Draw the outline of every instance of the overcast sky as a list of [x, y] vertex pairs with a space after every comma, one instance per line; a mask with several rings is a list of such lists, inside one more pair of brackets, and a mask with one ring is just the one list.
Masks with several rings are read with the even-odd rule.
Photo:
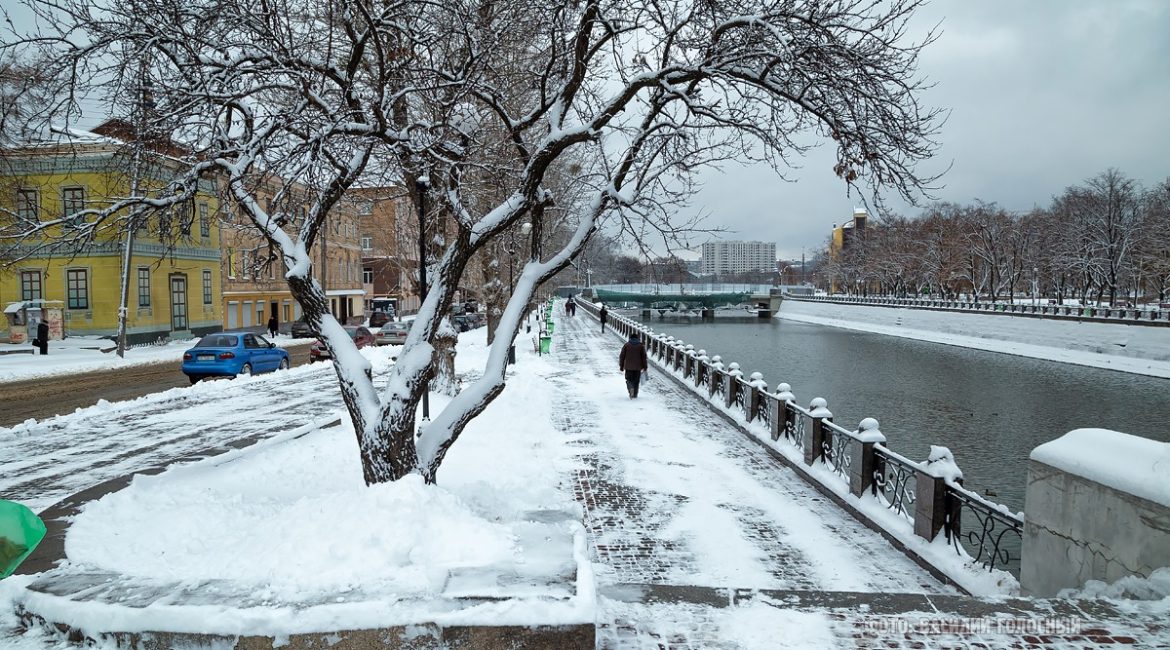
[[[1054, 195], [1112, 166], [1149, 187], [1170, 175], [1170, 0], [936, 0], [917, 14], [914, 23], [920, 33], [941, 24], [939, 39], [923, 51], [920, 73], [937, 85], [924, 94], [923, 103], [951, 111], [938, 136], [940, 147], [937, 158], [921, 169], [927, 177], [951, 166], [935, 196], [940, 200], [967, 204], [979, 198], [1017, 212], [1048, 204]], [[834, 224], [847, 221], [860, 200], [846, 195], [844, 183], [833, 174], [834, 152], [826, 145], [810, 153], [789, 176], [794, 182], [782, 182], [767, 167], [730, 166], [704, 174], [704, 187], [692, 202], [691, 212], [709, 215], [705, 226], [726, 229], [720, 238], [776, 241], [779, 258], [798, 259], [802, 251], [822, 248]], [[918, 215], [921, 209], [893, 200], [890, 204], [906, 216]], [[707, 237], [694, 238], [696, 247]]]
[[[924, 97], [925, 103], [951, 111], [939, 135], [940, 154], [924, 171], [937, 173], [953, 163], [936, 198], [964, 204], [979, 198], [1017, 212], [1048, 204], [1054, 195], [1113, 166], [1149, 187], [1170, 175], [1170, 0], [937, 0], [918, 15], [915, 22], [923, 31], [940, 22], [942, 35], [921, 57], [921, 72], [938, 84]], [[801, 169], [790, 174], [793, 183], [780, 182], [768, 168], [731, 168], [707, 174], [705, 187], [693, 202], [693, 209], [710, 215], [708, 225], [730, 229], [721, 238], [775, 241], [781, 259], [799, 259], [802, 249], [822, 248], [833, 224], [848, 220], [857, 201], [846, 195], [844, 185], [831, 171], [836, 157], [826, 146], [804, 159]], [[894, 203], [906, 216], [918, 215], [921, 209]]]

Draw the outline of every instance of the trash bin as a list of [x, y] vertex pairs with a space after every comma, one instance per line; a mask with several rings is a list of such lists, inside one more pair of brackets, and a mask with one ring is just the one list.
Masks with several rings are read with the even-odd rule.
[[546, 354], [550, 352], [551, 344], [552, 337], [548, 335], [542, 335], [540, 338], [540, 354]]
[[1086, 307], [1083, 311], [1083, 316], [1090, 317], [1094, 316], [1094, 309], [1091, 307]]
[[515, 345], [509, 346], [508, 359], [507, 363], [514, 365], [516, 362]]
[[546, 326], [547, 332], [551, 335], [554, 331], [554, 321], [550, 319], [550, 320], [547, 321]]
[[46, 527], [36, 514], [23, 505], [10, 501], [0, 500], [0, 578], [4, 578], [12, 574], [16, 569], [32, 552], [44, 537], [46, 532]]

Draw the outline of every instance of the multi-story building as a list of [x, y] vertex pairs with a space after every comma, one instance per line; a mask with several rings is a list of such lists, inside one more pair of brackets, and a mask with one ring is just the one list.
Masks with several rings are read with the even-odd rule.
[[735, 274], [757, 271], [770, 272], [774, 271], [776, 266], [776, 244], [772, 242], [750, 241], [714, 241], [702, 244], [701, 270], [704, 275]]
[[355, 189], [351, 191], [359, 223], [363, 286], [366, 292], [367, 310], [371, 311], [382, 305], [382, 301], [390, 302], [400, 314], [418, 310], [418, 299], [411, 281], [417, 271], [417, 221], [413, 206], [405, 189], [394, 186]]
[[[225, 328], [262, 328], [274, 314], [281, 330], [286, 332], [291, 322], [301, 317], [301, 307], [292, 296], [285, 279], [283, 262], [257, 231], [251, 222], [233, 209], [224, 211], [223, 236], [223, 308]], [[328, 297], [332, 314], [343, 324], [362, 320], [365, 314], [361, 270], [361, 246], [359, 242], [359, 216], [352, 202], [341, 201], [328, 216], [313, 249], [313, 272]], [[287, 198], [281, 206], [273, 202], [277, 187], [274, 181], [258, 190], [257, 199], [269, 213], [279, 215], [295, 226], [303, 222], [308, 208], [302, 200]], [[305, 188], [295, 189], [290, 196], [306, 196]]]
[[862, 208], [854, 208], [852, 220], [841, 225], [834, 224], [830, 249], [830, 254], [832, 258], [858, 244], [855, 243], [864, 240], [868, 215], [866, 210]]
[[[4, 151], [0, 171], [0, 226], [12, 235], [17, 225], [69, 218], [86, 210], [106, 208], [118, 199], [130, 196], [135, 182], [142, 193], [158, 192], [181, 168], [172, 143], [146, 142], [137, 157], [119, 134], [126, 132], [124, 125], [110, 121], [91, 132], [71, 131], [67, 137], [28, 143]], [[215, 180], [200, 181], [195, 199], [171, 210], [142, 214], [133, 233], [132, 255], [128, 263], [127, 340], [132, 343], [152, 341], [162, 337], [190, 337], [218, 329], [221, 325], [219, 201]], [[81, 222], [50, 230], [12, 246], [1, 245], [7, 265], [0, 267], [0, 304], [42, 300], [62, 303], [65, 335], [114, 336], [117, 331], [129, 213], [114, 214], [91, 238], [68, 246], [65, 241]], [[94, 218], [80, 215], [77, 220]]]
[[[829, 252], [829, 258], [832, 263], [840, 260], [841, 256], [851, 251], [859, 249], [860, 245], [865, 240], [868, 215], [864, 208], [854, 208], [852, 220], [841, 225], [834, 224], [830, 241]], [[829, 288], [830, 293], [839, 293], [843, 288], [837, 279], [832, 279]]]

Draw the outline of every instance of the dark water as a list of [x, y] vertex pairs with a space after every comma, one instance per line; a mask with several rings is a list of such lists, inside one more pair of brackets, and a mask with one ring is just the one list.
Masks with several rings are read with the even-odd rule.
[[739, 362], [745, 375], [761, 371], [771, 390], [781, 381], [789, 383], [802, 407], [815, 397], [825, 397], [836, 422], [853, 430], [863, 417], [877, 418], [891, 448], [919, 461], [926, 458], [931, 444], [949, 446], [964, 473], [966, 486], [1018, 510], [1022, 510], [1028, 454], [1036, 446], [1077, 428], [1099, 426], [1170, 443], [1170, 380], [789, 321], [746, 319], [705, 323], [656, 317], [642, 320], [657, 332], [668, 334], [723, 357], [724, 363]]

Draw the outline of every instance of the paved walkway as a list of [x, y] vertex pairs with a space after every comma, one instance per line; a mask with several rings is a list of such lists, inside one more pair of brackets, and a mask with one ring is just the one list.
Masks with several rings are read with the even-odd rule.
[[601, 600], [598, 630], [598, 648], [889, 647], [961, 647], [1078, 648], [1117, 643], [1170, 648], [1170, 630], [1156, 614], [1123, 615], [1108, 604], [1002, 599], [994, 603], [959, 595], [822, 496], [795, 473], [721, 419], [679, 384], [654, 369], [638, 400], [629, 400], [616, 363], [620, 340], [609, 332], [602, 336], [598, 323], [582, 311], [574, 318], [558, 317], [552, 356], [565, 369], [549, 377], [562, 404], [553, 426], [573, 436], [583, 466], [569, 480], [576, 499], [584, 505]]

